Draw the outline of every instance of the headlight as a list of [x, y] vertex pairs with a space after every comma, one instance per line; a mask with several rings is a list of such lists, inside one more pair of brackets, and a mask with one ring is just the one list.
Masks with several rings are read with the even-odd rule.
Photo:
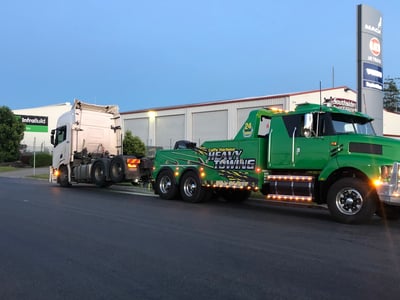
[[386, 182], [390, 181], [392, 171], [393, 167], [393, 165], [385, 165], [380, 167], [380, 180], [384, 182]]
[[379, 180], [382, 182], [390, 182], [393, 184], [399, 180], [400, 178], [400, 163], [398, 162], [396, 162], [392, 165], [385, 165], [380, 167], [380, 176]]

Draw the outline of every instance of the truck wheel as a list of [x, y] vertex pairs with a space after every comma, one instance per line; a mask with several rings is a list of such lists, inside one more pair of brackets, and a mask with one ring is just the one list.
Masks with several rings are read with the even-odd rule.
[[103, 162], [101, 161], [96, 161], [92, 167], [91, 177], [92, 181], [96, 186], [101, 187], [105, 187], [109, 185], [106, 183], [105, 170], [105, 166]]
[[111, 180], [115, 183], [119, 183], [119, 182], [123, 181], [125, 175], [124, 171], [125, 173], [124, 165], [125, 167], [124, 160], [119, 156], [117, 156], [113, 158], [110, 163], [110, 176]]
[[195, 203], [202, 202], [208, 200], [211, 196], [211, 192], [207, 189], [201, 186], [200, 180], [197, 174], [192, 171], [188, 171], [182, 176], [180, 186], [180, 193], [184, 201]]
[[378, 208], [376, 212], [377, 215], [383, 219], [390, 220], [398, 220], [400, 217], [400, 207], [391, 206], [382, 203]]
[[372, 194], [372, 190], [365, 181], [357, 178], [343, 178], [333, 184], [328, 191], [327, 200], [328, 207], [333, 218], [337, 221], [344, 223], [361, 223], [369, 221], [372, 217], [376, 210], [376, 199]]
[[156, 192], [162, 199], [169, 200], [176, 198], [178, 191], [178, 190], [174, 176], [171, 170], [164, 170], [160, 172], [160, 173], [157, 177], [155, 187]]
[[59, 183], [61, 187], [69, 187], [71, 185], [68, 180], [68, 170], [67, 166], [63, 165], [64, 166], [60, 166], [59, 171]]

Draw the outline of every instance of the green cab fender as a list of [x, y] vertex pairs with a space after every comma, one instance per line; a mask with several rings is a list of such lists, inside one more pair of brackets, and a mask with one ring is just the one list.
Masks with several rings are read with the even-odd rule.
[[318, 179], [320, 181], [326, 181], [331, 174], [337, 170], [338, 170], [339, 166], [336, 159], [331, 159], [326, 165], [325, 167], [321, 172]]
[[368, 158], [364, 155], [348, 155], [346, 156], [341, 156], [334, 159], [330, 160], [323, 170], [321, 172], [319, 176], [319, 181], [326, 181], [332, 173], [340, 169], [356, 169], [362, 173], [371, 180], [378, 179], [380, 174], [380, 166], [386, 163], [373, 157], [368, 157]]

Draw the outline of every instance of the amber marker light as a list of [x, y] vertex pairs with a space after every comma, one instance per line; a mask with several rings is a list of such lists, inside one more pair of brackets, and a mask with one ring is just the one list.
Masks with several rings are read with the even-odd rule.
[[203, 178], [207, 175], [206, 174], [203, 167], [200, 167], [199, 170], [199, 174], [201, 178]]
[[176, 167], [175, 169], [174, 176], [177, 177], [179, 176], [179, 167]]
[[383, 182], [379, 179], [375, 179], [377, 180], [373, 180], [373, 185], [377, 187], [382, 185]]

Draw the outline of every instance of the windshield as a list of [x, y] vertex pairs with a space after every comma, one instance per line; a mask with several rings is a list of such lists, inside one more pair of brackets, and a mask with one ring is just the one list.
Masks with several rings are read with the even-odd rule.
[[370, 121], [366, 118], [356, 117], [348, 115], [332, 114], [332, 121], [334, 129], [337, 134], [358, 134], [371, 135], [375, 135], [375, 132]]

